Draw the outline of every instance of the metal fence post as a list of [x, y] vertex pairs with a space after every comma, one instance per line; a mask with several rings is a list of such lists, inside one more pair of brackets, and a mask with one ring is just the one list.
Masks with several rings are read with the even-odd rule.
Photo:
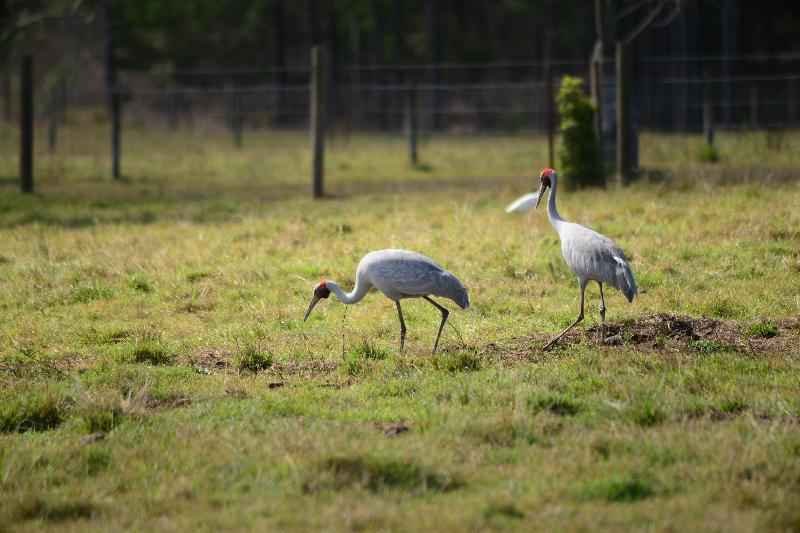
[[21, 91], [20, 128], [21, 132], [20, 145], [20, 167], [21, 189], [22, 193], [33, 193], [33, 139], [33, 61], [31, 56], [26, 54], [23, 58], [21, 69]]
[[324, 194], [324, 153], [325, 131], [325, 99], [324, 69], [325, 57], [324, 48], [315, 45], [311, 52], [310, 110], [310, 120], [312, 152], [312, 171], [313, 193], [314, 198], [321, 198]]
[[707, 73], [704, 73], [703, 88], [703, 130], [706, 143], [709, 147], [713, 147], [714, 139], [714, 117], [711, 94], [711, 87], [709, 82]]
[[417, 141], [417, 131], [418, 125], [416, 103], [416, 87], [413, 83], [408, 87], [407, 98], [407, 128], [409, 155], [411, 165], [415, 168], [418, 164]]
[[113, 87], [111, 96], [112, 126], [112, 173], [114, 179], [120, 179], [121, 175], [121, 96], [117, 87]]

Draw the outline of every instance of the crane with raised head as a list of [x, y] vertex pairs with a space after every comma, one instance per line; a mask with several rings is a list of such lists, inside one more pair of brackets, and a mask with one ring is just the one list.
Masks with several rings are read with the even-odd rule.
[[312, 299], [304, 318], [304, 322], [318, 302], [333, 293], [345, 304], [353, 304], [363, 299], [371, 287], [375, 287], [388, 298], [395, 302], [400, 323], [400, 352], [402, 353], [407, 330], [404, 320], [400, 300], [410, 298], [423, 298], [437, 308], [441, 313], [442, 317], [433, 350], [435, 354], [444, 325], [449, 315], [449, 311], [430, 297], [433, 296], [445, 297], [456, 303], [460, 308], [465, 309], [470, 305], [469, 294], [460, 281], [451, 273], [445, 270], [431, 259], [419, 253], [398, 249], [387, 249], [370, 252], [363, 257], [357, 267], [354, 288], [346, 294], [335, 281], [321, 281], [315, 286]]
[[637, 285], [634, 276], [622, 250], [609, 238], [579, 224], [566, 221], [559, 215], [556, 205], [556, 199], [558, 176], [555, 170], [547, 168], [540, 173], [540, 188], [538, 193], [529, 193], [517, 199], [506, 208], [507, 212], [526, 212], [537, 208], [546, 190], [550, 188], [548, 203], [548, 217], [552, 226], [558, 234], [561, 241], [561, 248], [565, 261], [577, 276], [580, 289], [580, 312], [576, 319], [544, 347], [546, 351], [584, 318], [584, 295], [586, 286], [590, 280], [596, 281], [600, 288], [600, 311], [602, 324], [601, 329], [602, 341], [606, 341], [605, 315], [606, 311], [603, 292], [603, 283], [618, 289], [624, 294], [628, 301], [632, 302], [637, 293]]

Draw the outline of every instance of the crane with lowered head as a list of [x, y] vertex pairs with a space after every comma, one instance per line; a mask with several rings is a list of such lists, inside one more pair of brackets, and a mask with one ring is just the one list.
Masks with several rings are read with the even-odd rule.
[[422, 298], [432, 304], [441, 312], [442, 318], [433, 349], [435, 354], [444, 325], [449, 315], [449, 311], [429, 296], [440, 296], [450, 299], [464, 310], [471, 304], [467, 290], [455, 276], [441, 267], [430, 258], [415, 252], [399, 249], [385, 249], [371, 252], [364, 256], [359, 263], [356, 270], [355, 287], [346, 294], [336, 282], [323, 280], [315, 286], [312, 299], [304, 318], [304, 322], [320, 299], [327, 299], [332, 292], [344, 304], [353, 304], [363, 299], [371, 287], [375, 287], [388, 298], [395, 302], [400, 323], [400, 352], [402, 353], [407, 330], [404, 321], [400, 300], [408, 298]]

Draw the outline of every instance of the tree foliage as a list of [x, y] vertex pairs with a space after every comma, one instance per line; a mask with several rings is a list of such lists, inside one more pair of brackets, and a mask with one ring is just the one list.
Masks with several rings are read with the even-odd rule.
[[584, 93], [582, 87], [583, 79], [566, 75], [562, 80], [557, 97], [557, 101], [560, 117], [558, 155], [559, 164], [564, 183], [573, 188], [587, 186], [604, 185], [604, 176], [594, 124], [595, 106]]

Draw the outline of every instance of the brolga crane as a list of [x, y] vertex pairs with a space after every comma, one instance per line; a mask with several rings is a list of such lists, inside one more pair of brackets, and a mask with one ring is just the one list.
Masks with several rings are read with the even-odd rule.
[[537, 208], [547, 188], [551, 189], [548, 202], [548, 216], [551, 224], [560, 237], [562, 253], [567, 264], [577, 276], [580, 289], [580, 314], [569, 326], [550, 341], [544, 348], [546, 350], [556, 343], [559, 339], [584, 318], [584, 293], [589, 280], [594, 280], [599, 284], [601, 301], [600, 310], [602, 324], [601, 329], [602, 341], [606, 341], [605, 315], [606, 309], [604, 302], [603, 289], [604, 283], [618, 289], [624, 294], [628, 301], [632, 302], [637, 293], [637, 285], [630, 267], [621, 249], [610, 239], [584, 226], [563, 220], [557, 211], [556, 198], [558, 175], [553, 169], [544, 169], [540, 175], [540, 188], [538, 193], [529, 193], [517, 199], [506, 208], [507, 212], [526, 212]]
[[349, 293], [345, 293], [335, 281], [322, 281], [314, 288], [313, 297], [304, 317], [305, 322], [319, 300], [328, 298], [332, 292], [345, 304], [353, 304], [363, 299], [371, 287], [375, 287], [388, 298], [395, 302], [400, 323], [400, 352], [402, 353], [407, 330], [404, 321], [400, 300], [408, 298], [423, 298], [437, 308], [441, 313], [442, 317], [433, 350], [435, 354], [444, 325], [449, 315], [449, 311], [429, 296], [440, 296], [450, 299], [463, 309], [467, 308], [470, 303], [468, 292], [458, 279], [451, 273], [442, 268], [430, 258], [415, 252], [398, 249], [385, 249], [371, 252], [364, 256], [358, 264], [356, 272], [355, 286]]

